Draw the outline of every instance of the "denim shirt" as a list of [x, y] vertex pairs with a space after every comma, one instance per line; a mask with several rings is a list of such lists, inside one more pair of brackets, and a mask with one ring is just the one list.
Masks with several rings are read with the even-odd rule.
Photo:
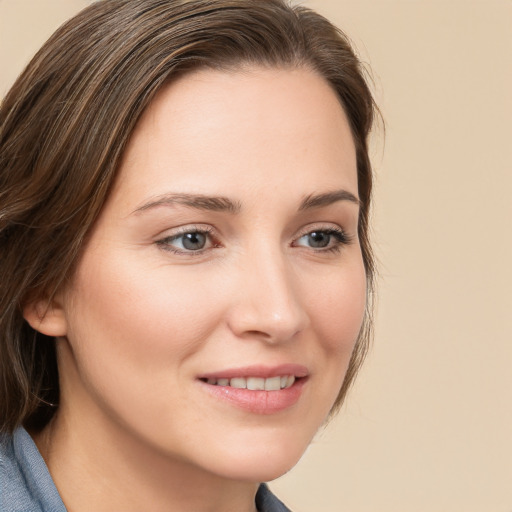
[[[67, 512], [64, 504], [50, 475], [46, 465], [30, 435], [22, 428], [18, 428], [13, 435], [0, 434], [0, 512]], [[290, 512], [270, 491], [265, 483], [259, 487], [256, 497], [256, 506], [259, 512]]]

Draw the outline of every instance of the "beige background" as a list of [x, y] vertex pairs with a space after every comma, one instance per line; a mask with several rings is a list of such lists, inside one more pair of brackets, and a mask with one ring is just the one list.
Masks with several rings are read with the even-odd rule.
[[[512, 222], [512, 0], [311, 0], [302, 3], [315, 7], [347, 31], [374, 72], [376, 94], [387, 123], [386, 144], [377, 136], [374, 151], [377, 182], [374, 234], [381, 272], [376, 334], [373, 351], [342, 413], [313, 444], [299, 465], [288, 475], [271, 485], [295, 512], [512, 512]], [[0, 96], [4, 93], [31, 55], [60, 22], [90, 2], [86, 0], [0, 0]]]

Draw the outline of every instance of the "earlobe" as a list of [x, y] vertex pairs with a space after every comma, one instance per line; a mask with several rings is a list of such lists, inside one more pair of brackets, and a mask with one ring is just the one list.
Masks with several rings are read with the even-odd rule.
[[55, 337], [61, 337], [67, 335], [67, 324], [65, 312], [57, 300], [48, 301], [44, 299], [40, 299], [35, 301], [27, 303], [23, 309], [23, 315], [25, 319], [33, 329], [45, 335]]

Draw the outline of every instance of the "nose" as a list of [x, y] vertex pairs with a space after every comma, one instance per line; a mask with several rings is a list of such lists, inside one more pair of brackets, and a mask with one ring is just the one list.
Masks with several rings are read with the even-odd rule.
[[268, 251], [264, 253], [254, 254], [252, 258], [244, 260], [238, 268], [234, 285], [238, 289], [228, 315], [228, 323], [231, 330], [238, 338], [258, 338], [272, 344], [285, 342], [291, 340], [308, 327], [310, 320], [303, 302], [305, 298], [300, 292], [299, 279], [290, 263], [286, 261], [286, 256], [279, 251], [272, 253]]

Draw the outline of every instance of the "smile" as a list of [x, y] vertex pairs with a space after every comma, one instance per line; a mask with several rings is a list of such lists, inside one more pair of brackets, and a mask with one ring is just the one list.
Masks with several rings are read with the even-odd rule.
[[295, 375], [284, 375], [282, 376], [276, 376], [268, 378], [254, 377], [235, 377], [230, 379], [226, 378], [209, 378], [203, 380], [208, 384], [218, 386], [222, 386], [240, 389], [274, 391], [290, 388], [295, 383]]
[[285, 411], [293, 406], [299, 401], [304, 389], [308, 384], [310, 373], [307, 367], [299, 364], [283, 364], [274, 366], [256, 365], [221, 370], [198, 376], [198, 381], [202, 385], [202, 389], [221, 403], [256, 414], [270, 415]]

